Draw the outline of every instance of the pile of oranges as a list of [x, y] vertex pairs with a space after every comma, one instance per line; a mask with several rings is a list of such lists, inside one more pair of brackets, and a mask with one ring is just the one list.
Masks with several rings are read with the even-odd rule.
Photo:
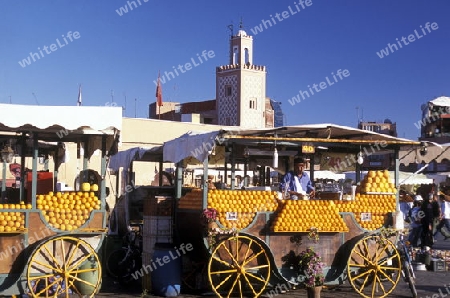
[[[395, 212], [396, 208], [396, 198], [394, 194], [366, 194], [356, 193], [354, 201], [334, 201], [339, 212], [349, 212], [354, 213], [357, 223], [363, 228], [367, 230], [375, 230], [381, 228], [386, 219], [386, 215], [391, 212]], [[367, 213], [370, 213], [370, 217], [366, 218]]]
[[25, 214], [19, 210], [27, 209], [31, 209], [33, 205], [22, 202], [19, 204], [0, 204], [0, 209], [15, 209], [18, 211], [10, 211], [0, 212], [0, 233], [5, 233], [25, 231]]
[[[213, 208], [217, 210], [219, 223], [227, 228], [231, 228], [242, 229], [248, 226], [254, 219], [257, 212], [274, 211], [278, 208], [278, 192], [274, 191], [236, 190], [208, 190], [208, 208]], [[227, 218], [227, 212], [235, 212], [233, 219]]]
[[348, 231], [348, 228], [342, 219], [333, 201], [327, 200], [286, 200], [281, 203], [281, 209], [272, 224], [272, 230], [275, 232], [308, 232], [311, 227], [316, 227], [321, 232], [344, 232]]
[[46, 221], [54, 228], [65, 231], [72, 231], [82, 226], [89, 217], [92, 210], [99, 210], [101, 207], [101, 202], [94, 191], [87, 191], [81, 192], [50, 192], [45, 195], [37, 195], [36, 202], [37, 209], [40, 209], [43, 214]]
[[357, 223], [363, 228], [367, 230], [375, 230], [381, 228], [386, 220], [386, 216], [388, 213], [396, 211], [396, 188], [390, 181], [390, 176], [389, 171], [373, 171], [369, 171], [358, 188], [353, 201], [335, 201], [338, 212], [349, 212], [354, 213]]
[[217, 213], [219, 214], [218, 220], [221, 224], [224, 227], [229, 229], [233, 228], [238, 229], [238, 230], [243, 229], [250, 225], [253, 221], [256, 215], [256, 213], [251, 213], [237, 212], [236, 215], [235, 220], [233, 220], [227, 219], [226, 214], [225, 212], [221, 212]]
[[361, 183], [359, 189], [357, 187], [357, 192], [366, 193], [370, 192], [379, 193], [396, 193], [396, 189], [394, 184], [390, 182], [390, 174], [388, 170], [379, 170], [381, 171], [370, 170], [365, 177]]
[[[387, 214], [396, 210], [396, 188], [390, 181], [389, 170], [377, 171], [368, 171], [365, 178], [357, 188], [355, 199], [350, 201], [344, 200], [280, 200], [279, 192], [273, 191], [239, 190], [208, 190], [207, 207], [216, 209], [218, 214], [217, 220], [226, 228], [244, 229], [250, 225], [258, 212], [275, 212], [275, 218], [270, 226], [274, 232], [308, 232], [311, 227], [316, 227], [323, 232], [345, 232], [349, 230], [341, 217], [340, 212], [354, 213], [356, 221], [364, 230], [375, 230], [381, 228], [385, 222]], [[202, 189], [195, 189], [181, 198], [178, 207], [184, 209], [202, 210]]]
[[275, 211], [278, 206], [278, 192], [274, 191], [236, 190], [210, 190], [208, 193], [208, 208], [214, 208], [219, 212], [238, 212], [249, 213], [269, 211]]
[[178, 208], [182, 209], [186, 209], [201, 210], [202, 208], [202, 189], [193, 189], [193, 190], [187, 193], [185, 194], [187, 195], [182, 196], [178, 202]]

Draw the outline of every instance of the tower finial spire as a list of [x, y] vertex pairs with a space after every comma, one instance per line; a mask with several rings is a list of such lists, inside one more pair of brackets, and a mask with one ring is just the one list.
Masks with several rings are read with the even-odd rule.
[[239, 28], [242, 29], [243, 29], [243, 20], [241, 16], [240, 21], [240, 23]]

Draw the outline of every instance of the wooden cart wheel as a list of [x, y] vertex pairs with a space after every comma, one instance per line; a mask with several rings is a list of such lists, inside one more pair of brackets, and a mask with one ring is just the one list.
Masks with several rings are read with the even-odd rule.
[[262, 294], [267, 285], [271, 273], [269, 254], [261, 244], [248, 236], [240, 235], [235, 235], [219, 243], [213, 251], [208, 266], [208, 276], [213, 291], [220, 297], [229, 297], [233, 296], [244, 297], [257, 297]]
[[401, 274], [400, 255], [395, 246], [390, 240], [382, 238], [376, 235], [371, 235], [365, 237], [358, 241], [351, 251], [347, 266], [347, 270], [348, 278], [353, 288], [363, 297], [384, 297], [391, 293], [395, 288], [399, 280]]
[[51, 239], [39, 245], [31, 255], [27, 268], [28, 293], [33, 297], [63, 297], [84, 296], [93, 297], [98, 291], [100, 286], [102, 273], [101, 266], [98, 256], [93, 247], [83, 240], [68, 236], [64, 236]]

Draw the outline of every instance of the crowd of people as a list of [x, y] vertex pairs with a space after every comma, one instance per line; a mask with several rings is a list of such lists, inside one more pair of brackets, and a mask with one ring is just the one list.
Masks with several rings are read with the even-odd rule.
[[405, 216], [405, 220], [409, 225], [410, 231], [408, 239], [413, 247], [419, 247], [423, 249], [426, 247], [432, 248], [433, 244], [436, 242], [435, 238], [438, 233], [440, 233], [444, 236], [446, 241], [450, 236], [450, 196], [446, 195], [442, 192], [435, 194], [432, 187], [425, 191], [419, 188], [416, 195], [413, 198], [412, 202], [407, 202], [407, 194], [403, 194], [403, 205], [401, 209]]

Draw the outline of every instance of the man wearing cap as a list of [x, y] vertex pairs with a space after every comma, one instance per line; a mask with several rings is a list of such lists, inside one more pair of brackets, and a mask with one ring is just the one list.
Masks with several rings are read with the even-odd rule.
[[280, 185], [283, 194], [289, 194], [290, 198], [294, 200], [310, 198], [314, 198], [315, 192], [314, 188], [307, 173], [304, 171], [305, 165], [305, 161], [303, 157], [299, 157], [294, 159], [294, 171], [287, 172], [282, 181]]

